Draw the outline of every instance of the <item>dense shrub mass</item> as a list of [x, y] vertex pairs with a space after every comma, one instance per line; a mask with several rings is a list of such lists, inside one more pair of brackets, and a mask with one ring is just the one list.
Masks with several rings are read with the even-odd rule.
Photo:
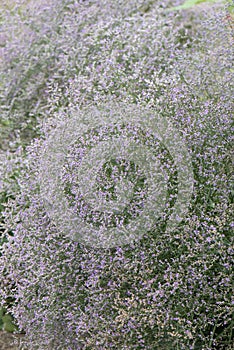
[[[1, 18], [6, 36], [12, 34], [1, 51], [3, 59], [1, 90], [1, 110], [4, 129], [3, 149], [8, 147], [12, 152], [2, 152], [0, 157], [1, 191], [1, 235], [2, 245], [0, 261], [2, 305], [9, 306], [20, 330], [26, 332], [27, 346], [31, 349], [47, 350], [102, 349], [231, 350], [233, 343], [233, 295], [232, 291], [233, 269], [233, 197], [232, 150], [233, 26], [223, 7], [216, 7], [204, 13], [201, 8], [178, 14], [164, 10], [171, 5], [171, 1], [108, 1], [52, 0], [28, 11], [16, 8]], [[66, 165], [61, 171], [62, 186], [69, 205], [83, 221], [100, 228], [99, 212], [88, 206], [80, 195], [77, 171], [85, 151], [94, 149], [96, 144], [113, 136], [116, 127], [129, 130], [123, 136], [131, 134], [132, 140], [146, 145], [157, 144], [152, 135], [127, 124], [115, 125], [111, 117], [124, 112], [121, 106], [134, 106], [139, 109], [146, 107], [163, 120], [168, 119], [180, 133], [192, 162], [193, 192], [186, 215], [173, 232], [166, 230], [166, 215], [144, 232], [139, 240], [103, 249], [72, 240], [66, 230], [55, 220], [49, 205], [54, 205], [50, 197], [47, 203], [42, 195], [41, 169], [48, 172], [40, 161], [55, 130], [66, 129], [76, 112], [78, 126], [88, 125], [83, 135], [72, 145]], [[106, 225], [118, 226], [119, 219], [124, 226], [133, 215], [137, 216], [148, 194], [144, 174], [138, 165], [126, 160], [112, 160], [105, 163], [97, 177], [98, 188], [110, 204], [118, 200], [117, 194], [127, 184], [134, 183], [139, 195], [129, 211], [115, 212], [104, 220]], [[174, 162], [165, 147], [156, 146], [160, 161], [164, 164], [167, 181], [173, 182], [171, 189], [172, 205], [179, 197], [179, 191], [173, 190], [179, 182]], [[101, 119], [103, 102], [110, 110], [110, 120], [103, 119], [103, 127], [94, 129], [88, 111], [92, 108], [99, 109]], [[51, 188], [55, 179], [51, 175]], [[98, 160], [93, 156], [93, 165]], [[61, 150], [67, 146], [60, 144]]]

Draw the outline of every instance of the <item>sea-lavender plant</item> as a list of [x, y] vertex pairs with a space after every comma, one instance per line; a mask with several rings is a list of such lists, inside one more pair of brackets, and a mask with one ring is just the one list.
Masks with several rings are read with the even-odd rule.
[[[205, 29], [206, 35], [197, 36], [194, 40], [188, 36], [183, 38], [168, 29], [167, 18], [151, 5], [146, 13], [131, 3], [125, 16], [116, 5], [107, 1], [102, 10], [94, 0], [85, 5], [75, 2], [70, 3], [72, 10], [76, 4], [77, 11], [72, 17], [69, 9], [64, 10], [64, 20], [57, 39], [60, 47], [66, 47], [61, 55], [64, 84], [52, 77], [47, 84], [48, 110], [45, 114], [53, 116], [41, 127], [41, 138], [35, 140], [29, 148], [19, 180], [19, 190], [8, 203], [4, 214], [5, 232], [15, 232], [2, 249], [1, 267], [2, 279], [2, 297], [14, 296], [15, 302], [12, 310], [20, 329], [25, 330], [30, 349], [200, 349], [226, 349], [232, 345], [232, 274], [231, 265], [233, 260], [231, 169], [231, 105], [230, 100], [231, 74], [229, 41], [231, 37], [221, 11]], [[45, 203], [45, 187], [48, 183], [49, 166], [54, 164], [56, 149], [49, 147], [54, 130], [72, 130], [75, 111], [78, 115], [76, 127], [80, 119], [79, 138], [72, 144], [60, 146], [59, 151], [65, 150], [65, 167], [57, 168], [60, 183], [69, 204], [82, 219], [97, 228], [100, 224], [99, 213], [81, 199], [79, 189], [87, 192], [86, 200], [91, 194], [87, 186], [106, 194], [105, 202], [90, 199], [92, 204], [102, 206], [117, 201], [125, 186], [133, 184], [141, 195], [135, 198], [132, 208], [118, 217], [123, 220], [130, 220], [131, 216], [141, 214], [148, 195], [145, 170], [134, 161], [123, 159], [111, 159], [98, 168], [97, 176], [87, 169], [82, 184], [76, 174], [87, 149], [91, 150], [106, 139], [121, 134], [128, 142], [133, 141], [155, 148], [155, 154], [166, 168], [164, 173], [173, 206], [179, 196], [178, 167], [164, 140], [156, 140], [154, 134], [133, 126], [129, 111], [145, 111], [145, 105], [151, 112], [152, 121], [157, 114], [162, 122], [168, 119], [180, 133], [193, 164], [194, 191], [186, 216], [172, 232], [166, 230], [165, 220], [158, 221], [144, 231], [138, 240], [133, 239], [127, 244], [101, 248], [73, 240], [56, 215], [50, 195]], [[89, 21], [80, 34], [78, 46], [67, 45], [68, 37], [76, 44], [74, 23], [85, 14]], [[93, 110], [99, 110], [98, 118], [106, 123], [97, 129]], [[104, 218], [109, 225], [117, 225], [117, 212], [110, 218]], [[117, 122], [118, 133], [113, 125], [119, 112], [125, 118]], [[109, 106], [109, 122], [102, 102]], [[94, 151], [92, 161], [94, 166], [98, 159]], [[173, 29], [179, 22], [169, 19]], [[61, 141], [66, 142], [71, 140], [61, 135]], [[128, 126], [126, 120], [129, 115], [130, 128], [124, 133]], [[216, 28], [216, 42], [211, 41]], [[57, 178], [53, 172], [51, 182]], [[223, 59], [218, 61], [221, 50]], [[141, 126], [148, 122], [142, 119]], [[149, 157], [149, 163], [156, 161]], [[45, 164], [43, 154], [47, 155]], [[91, 187], [95, 180], [97, 185]]]
[[[149, 0], [147, 2], [129, 1], [125, 4], [119, 1], [112, 3], [108, 1], [63, 1], [51, 0], [50, 2], [40, 1], [34, 6], [23, 6], [19, 4], [9, 10], [2, 11], [1, 22], [2, 34], [1, 63], [1, 112], [4, 137], [1, 141], [1, 147], [10, 147], [9, 141], [20, 138], [18, 144], [27, 144], [38, 132], [36, 126], [39, 121], [51, 113], [51, 104], [47, 102], [57, 85], [62, 92], [74, 79], [79, 85], [80, 103], [99, 94], [111, 93], [118, 96], [128, 95], [133, 100], [139, 100], [143, 91], [149, 90], [153, 96], [159, 96], [168, 82], [166, 75], [170, 69], [171, 56], [176, 38], [180, 36], [180, 27], [172, 21], [169, 15], [162, 14], [163, 7], [158, 11], [158, 4]], [[58, 101], [59, 105], [64, 107], [67, 102], [62, 93]], [[54, 108], [58, 105], [53, 102]]]

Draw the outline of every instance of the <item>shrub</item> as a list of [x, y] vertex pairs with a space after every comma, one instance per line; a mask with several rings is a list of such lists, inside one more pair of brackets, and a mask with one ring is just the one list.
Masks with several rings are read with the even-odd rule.
[[[0, 268], [2, 275], [2, 299], [14, 295], [15, 302], [11, 310], [17, 321], [18, 328], [26, 332], [28, 346], [32, 349], [177, 349], [226, 349], [232, 345], [232, 262], [233, 258], [232, 213], [233, 200], [231, 166], [231, 65], [230, 28], [224, 20], [225, 14], [222, 9], [214, 15], [199, 14], [195, 28], [188, 28], [186, 15], [165, 15], [162, 9], [149, 1], [147, 9], [132, 1], [124, 14], [119, 3], [89, 1], [84, 3], [72, 1], [63, 6], [61, 23], [51, 33], [51, 41], [57, 48], [53, 73], [46, 82], [46, 103], [40, 112], [49, 119], [41, 124], [38, 138], [29, 146], [19, 174], [19, 189], [8, 202], [4, 214], [5, 236], [9, 231], [14, 233], [3, 246]], [[46, 179], [50, 169], [42, 166], [43, 155], [47, 156], [48, 164], [53, 163], [55, 151], [63, 151], [63, 144], [48, 151], [51, 140], [58, 130], [71, 129], [74, 113], [77, 113], [77, 123], [83, 133], [69, 149], [65, 164], [58, 176], [70, 208], [86, 222], [98, 228], [97, 212], [80, 199], [78, 171], [84, 153], [93, 150], [99, 142], [117, 135], [115, 128], [129, 130], [122, 136], [146, 145], [155, 145], [155, 158], [167, 167], [164, 172], [170, 195], [178, 200], [180, 192], [172, 190], [178, 183], [178, 172], [165, 147], [152, 135], [131, 124], [116, 124], [114, 116], [127, 114], [129, 106], [140, 111], [146, 108], [163, 121], [167, 119], [179, 130], [193, 164], [194, 188], [187, 214], [172, 233], [167, 231], [164, 216], [152, 227], [146, 228], [139, 240], [103, 249], [74, 240], [67, 233], [67, 227], [61, 227], [60, 217], [54, 215], [53, 199], [58, 200], [60, 196], [44, 198], [42, 168]], [[137, 203], [144, 204], [148, 194], [141, 168], [132, 162], [113, 159], [103, 165], [95, 181], [99, 182], [99, 189], [111, 203], [118, 199], [115, 192], [130, 182], [137, 184], [140, 193], [144, 194]], [[94, 128], [96, 112], [105, 123], [102, 128]], [[130, 214], [125, 212], [119, 216], [124, 225]], [[85, 178], [91, 188], [93, 175], [90, 171]], [[103, 105], [109, 106], [109, 120], [103, 117], [107, 113]], [[51, 174], [51, 188], [56, 177], [56, 172]], [[117, 227], [117, 221], [106, 223]], [[98, 161], [93, 156], [91, 166]], [[63, 216], [69, 212], [66, 206]], [[179, 19], [184, 20], [178, 28]], [[193, 30], [194, 38], [188, 34]], [[118, 180], [119, 187], [112, 182]]]

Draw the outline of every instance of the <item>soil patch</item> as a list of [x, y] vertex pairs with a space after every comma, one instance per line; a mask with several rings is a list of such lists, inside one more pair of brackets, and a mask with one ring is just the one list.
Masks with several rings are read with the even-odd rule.
[[20, 338], [24, 337], [24, 335], [18, 334], [13, 334], [8, 332], [2, 331], [0, 331], [0, 350], [19, 350], [19, 346]]

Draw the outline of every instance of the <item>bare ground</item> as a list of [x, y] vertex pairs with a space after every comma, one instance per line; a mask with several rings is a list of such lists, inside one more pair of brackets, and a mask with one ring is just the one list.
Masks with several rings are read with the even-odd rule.
[[3, 331], [0, 331], [0, 350], [19, 350], [19, 340], [25, 335], [14, 335], [11, 333]]

